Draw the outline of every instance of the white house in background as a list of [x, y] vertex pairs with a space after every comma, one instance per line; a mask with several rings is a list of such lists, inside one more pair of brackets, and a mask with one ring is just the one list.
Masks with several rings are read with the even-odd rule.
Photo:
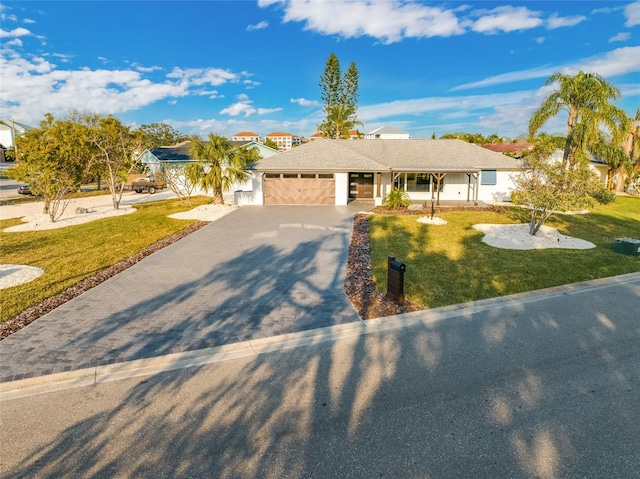
[[1, 161], [5, 161], [4, 149], [13, 149], [15, 144], [15, 138], [27, 131], [33, 129], [33, 127], [27, 125], [13, 120], [8, 120], [0, 119], [0, 143], [2, 151], [0, 154]]
[[293, 147], [301, 144], [301, 138], [292, 134], [284, 132], [272, 132], [265, 136], [265, 142], [267, 138], [273, 141], [277, 144], [279, 151], [284, 151], [289, 150]]
[[389, 126], [383, 126], [366, 134], [365, 135], [365, 139], [410, 139], [411, 137], [409, 133]]
[[262, 160], [249, 167], [253, 174], [252, 184], [242, 191], [236, 191], [235, 200], [238, 205], [270, 205], [293, 204], [343, 205], [354, 199], [370, 199], [380, 206], [384, 198], [392, 189], [399, 188], [406, 192], [412, 201], [421, 202], [434, 200], [435, 202], [456, 200], [476, 204], [480, 201], [494, 202], [508, 200], [514, 188], [511, 176], [521, 170], [518, 160], [457, 139], [431, 140], [393, 140], [361, 141], [317, 139], [299, 147]]
[[261, 139], [259, 135], [253, 132], [245, 131], [246, 132], [242, 132], [238, 133], [232, 137], [232, 141], [257, 142], [255, 143], [257, 143], [261, 141]]
[[[610, 167], [601, 158], [591, 155], [590, 154], [591, 158], [589, 164], [589, 168], [595, 173], [597, 174], [601, 182], [606, 186], [608, 182], [608, 174]], [[556, 162], [560, 163], [562, 161], [564, 152], [560, 148], [551, 155], [550, 160]], [[617, 174], [613, 178], [614, 185], [617, 180]]]

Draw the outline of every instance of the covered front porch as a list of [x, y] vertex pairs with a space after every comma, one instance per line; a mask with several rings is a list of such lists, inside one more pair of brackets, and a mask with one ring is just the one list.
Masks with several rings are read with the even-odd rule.
[[[436, 206], [440, 206], [442, 201], [470, 204], [477, 206], [479, 201], [479, 190], [481, 171], [476, 169], [454, 170], [450, 169], [410, 170], [404, 170], [394, 169], [387, 174], [377, 173], [376, 204], [381, 204], [384, 196], [394, 189], [400, 189], [405, 192], [411, 201], [415, 203], [434, 202]], [[385, 186], [384, 177], [388, 177], [388, 182]]]

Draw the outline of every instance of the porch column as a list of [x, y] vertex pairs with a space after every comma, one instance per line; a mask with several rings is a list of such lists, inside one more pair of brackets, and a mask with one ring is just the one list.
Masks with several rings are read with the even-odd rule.
[[382, 173], [381, 172], [377, 172], [376, 175], [376, 188], [377, 186], [376, 192], [376, 196], [377, 198], [381, 197], [381, 177]]
[[471, 201], [470, 200], [471, 179], [472, 177], [475, 181], [474, 188], [474, 202], [477, 206], [477, 193], [479, 181], [479, 174], [477, 173], [467, 173], [469, 179], [468, 183], [468, 187], [467, 202]]
[[480, 172], [477, 172], [474, 177], [475, 179], [475, 187], [474, 202], [474, 206], [478, 205], [479, 190], [480, 184], [479, 178], [480, 176]]
[[440, 191], [440, 183], [442, 179], [446, 176], [446, 173], [436, 173], [438, 174], [434, 174], [434, 175], [436, 179], [436, 186], [437, 196], [436, 205], [440, 205], [439, 201]]

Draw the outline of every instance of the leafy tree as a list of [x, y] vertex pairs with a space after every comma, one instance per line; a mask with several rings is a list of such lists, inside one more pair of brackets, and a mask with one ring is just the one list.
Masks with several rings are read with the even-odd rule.
[[324, 103], [325, 121], [317, 127], [324, 137], [335, 138], [349, 138], [348, 130], [357, 125], [363, 125], [357, 119], [357, 106], [359, 75], [356, 63], [352, 62], [342, 77], [339, 60], [335, 54], [331, 53], [327, 59], [324, 72], [320, 79], [321, 97]]
[[623, 162], [619, 170], [620, 180], [617, 184], [617, 191], [622, 191], [625, 184], [637, 177], [640, 173], [640, 108], [637, 108], [634, 118], [629, 118], [625, 131], [626, 135], [623, 147], [623, 151], [628, 158], [628, 161]]
[[163, 168], [162, 173], [162, 179], [169, 189], [179, 197], [181, 201], [191, 205], [190, 199], [194, 192], [197, 184], [191, 181], [188, 174], [185, 166], [176, 164], [177, 165], [168, 165]]
[[350, 107], [339, 103], [331, 108], [324, 124], [320, 126], [321, 131], [326, 131], [331, 133], [327, 135], [335, 138], [350, 138], [350, 130], [357, 126], [363, 126], [362, 122], [356, 120]]
[[278, 150], [278, 146], [276, 142], [270, 138], [266, 138], [263, 144], [266, 146], [276, 150]]
[[566, 170], [572, 167], [578, 158], [585, 158], [584, 152], [593, 150], [595, 146], [606, 142], [603, 133], [603, 129], [607, 132], [615, 145], [627, 120], [624, 111], [612, 105], [611, 101], [616, 100], [620, 95], [619, 90], [611, 85], [599, 75], [580, 71], [577, 75], [571, 76], [557, 72], [546, 80], [545, 85], [557, 84], [557, 88], [547, 97], [543, 101], [539, 109], [534, 112], [529, 123], [529, 134], [532, 139], [542, 126], [551, 118], [556, 116], [562, 111], [567, 112], [567, 135], [564, 147], [562, 169]]
[[461, 132], [459, 133], [450, 133], [444, 134], [439, 138], [444, 139], [459, 139], [466, 142], [475, 144], [479, 144], [481, 145], [490, 142], [489, 140], [482, 135], [478, 133], [467, 133]]
[[102, 117], [95, 115], [85, 115], [83, 119], [88, 129], [88, 141], [94, 150], [91, 166], [105, 172], [107, 181], [112, 198], [114, 209], [118, 209], [128, 174], [132, 172], [136, 166], [137, 162], [134, 152], [133, 138], [128, 127], [124, 126], [118, 119], [112, 116]]
[[203, 142], [199, 136], [193, 136], [189, 149], [190, 155], [199, 162], [187, 165], [186, 174], [191, 182], [200, 186], [206, 191], [212, 190], [214, 204], [224, 204], [223, 192], [229, 190], [235, 181], [241, 181], [246, 180], [247, 176], [245, 169], [247, 165], [260, 159], [258, 149], [242, 147], [234, 149], [228, 139], [222, 136], [209, 133], [207, 142]]
[[46, 114], [38, 129], [33, 129], [26, 132], [17, 139], [19, 156], [16, 168], [7, 172], [14, 178], [28, 184], [34, 193], [42, 196], [44, 203], [43, 212], [49, 215], [54, 222], [63, 214], [68, 203], [66, 195], [79, 187], [86, 173], [91, 153], [86, 141], [87, 131], [79, 121], [77, 112], [72, 112], [70, 118], [63, 120], [56, 120], [51, 114]]
[[512, 195], [513, 204], [527, 205], [531, 210], [531, 216], [529, 233], [534, 236], [551, 215], [555, 212], [563, 212], [588, 208], [592, 207], [596, 202], [605, 203], [612, 201], [614, 197], [604, 186], [595, 173], [591, 171], [588, 165], [588, 161], [576, 161], [574, 167], [568, 169], [562, 168], [562, 163], [555, 162], [549, 158], [566, 140], [560, 137], [554, 137], [547, 135], [541, 135], [535, 140], [533, 148], [523, 154], [527, 165], [522, 172], [512, 178], [516, 187]]
[[189, 139], [189, 136], [175, 129], [170, 125], [163, 123], [152, 123], [148, 125], [142, 125], [137, 129], [131, 132], [136, 141], [136, 148], [140, 154], [144, 149], [155, 148], [165, 146], [172, 146], [176, 144]]

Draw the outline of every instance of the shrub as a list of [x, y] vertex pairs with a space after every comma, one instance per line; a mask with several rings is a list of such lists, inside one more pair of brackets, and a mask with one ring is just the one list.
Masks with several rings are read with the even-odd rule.
[[404, 208], [408, 207], [411, 203], [408, 197], [407, 193], [399, 189], [392, 189], [383, 200], [383, 205], [390, 209], [397, 209]]

